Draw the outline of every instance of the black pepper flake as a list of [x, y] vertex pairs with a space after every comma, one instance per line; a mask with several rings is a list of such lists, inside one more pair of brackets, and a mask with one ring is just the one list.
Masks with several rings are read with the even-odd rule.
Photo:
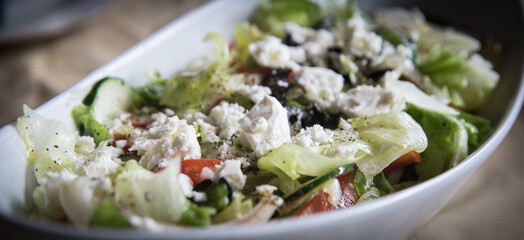
[[49, 148], [46, 148], [46, 151], [49, 151]]
[[58, 145], [54, 145], [55, 148], [58, 148]]

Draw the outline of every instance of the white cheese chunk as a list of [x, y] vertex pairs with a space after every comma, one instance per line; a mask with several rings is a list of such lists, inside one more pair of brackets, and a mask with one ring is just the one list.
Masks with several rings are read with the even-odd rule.
[[321, 125], [316, 124], [311, 127], [307, 127], [306, 129], [301, 129], [297, 135], [293, 137], [292, 142], [307, 148], [313, 147], [317, 147], [322, 144], [326, 144], [334, 142], [334, 133], [328, 129], [324, 129]]
[[297, 79], [298, 84], [304, 88], [306, 92], [306, 97], [311, 101], [318, 103], [321, 108], [327, 110], [332, 107], [336, 99], [336, 95], [342, 90], [344, 80], [342, 76], [329, 69], [318, 67], [304, 67], [296, 71]]
[[75, 145], [75, 152], [81, 154], [85, 156], [87, 156], [94, 152], [96, 146], [94, 142], [94, 139], [90, 136], [78, 136]]
[[137, 151], [139, 155], [142, 155], [140, 162], [141, 166], [147, 169], [153, 170], [167, 167], [168, 160], [178, 156], [184, 159], [197, 159], [201, 158], [200, 147], [194, 127], [190, 125], [184, 120], [180, 120], [177, 116], [169, 117], [162, 113], [157, 113], [152, 115], [155, 120], [150, 128], [132, 139], [132, 146], [128, 149], [131, 151]]
[[87, 177], [94, 178], [100, 178], [105, 176], [109, 174], [115, 173], [121, 165], [121, 160], [117, 157], [123, 153], [122, 149], [116, 148], [110, 146], [106, 146], [100, 145], [95, 151], [91, 157], [84, 163], [83, 168]]
[[210, 112], [210, 117], [216, 122], [216, 126], [218, 126], [219, 130], [219, 137], [223, 139], [228, 140], [234, 135], [239, 133], [241, 128], [240, 123], [239, 125], [239, 120], [245, 116], [245, 109], [241, 106], [235, 103], [229, 103], [223, 100], [220, 104], [212, 108]]
[[360, 16], [356, 16], [349, 19], [347, 23], [348, 31], [348, 44], [350, 53], [356, 56], [363, 57], [371, 58], [374, 56], [379, 54], [382, 48], [382, 44], [383, 42], [382, 38], [375, 33], [369, 30], [367, 25], [364, 19]]
[[246, 176], [242, 173], [241, 168], [241, 161], [237, 160], [227, 160], [217, 169], [217, 173], [215, 175], [219, 178], [224, 178], [232, 189], [235, 191], [240, 191], [244, 187], [246, 179]]
[[287, 142], [290, 142], [290, 131], [287, 116], [287, 112], [278, 101], [273, 97], [266, 96], [263, 100], [255, 105], [239, 122], [242, 128], [246, 138], [251, 147], [259, 157], [264, 155], [268, 151], [276, 148]]
[[252, 57], [261, 65], [266, 67], [277, 68], [289, 68], [293, 69], [299, 67], [298, 63], [305, 62], [306, 56], [304, 49], [295, 47], [290, 47], [282, 44], [280, 39], [269, 35], [266, 39], [249, 45], [249, 51]]
[[192, 192], [193, 188], [193, 183], [190, 177], [185, 174], [181, 173], [178, 176], [178, 182], [180, 186], [182, 191], [187, 198], [191, 198], [193, 196]]
[[378, 86], [374, 87], [374, 86], [361, 85], [349, 90], [345, 93], [341, 93], [337, 95], [337, 106], [342, 113], [349, 117], [359, 117], [377, 115], [375, 114], [402, 111], [405, 107], [405, 101], [403, 97], [391, 91]]

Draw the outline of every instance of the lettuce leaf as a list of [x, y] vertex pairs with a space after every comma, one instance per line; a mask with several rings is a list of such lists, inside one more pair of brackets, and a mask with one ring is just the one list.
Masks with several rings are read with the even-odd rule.
[[145, 106], [158, 107], [160, 104], [160, 100], [165, 88], [166, 83], [165, 79], [158, 78], [153, 81], [149, 82], [143, 86], [139, 87], [135, 90], [135, 94], [133, 97], [133, 107], [137, 110]]
[[455, 116], [445, 115], [438, 113], [429, 111], [410, 105], [406, 110], [422, 127], [428, 138], [428, 147], [422, 154], [422, 162], [416, 165], [416, 171], [420, 180], [426, 180], [435, 176], [451, 168], [468, 156], [468, 131], [459, 120]]
[[180, 113], [193, 110], [197, 110], [206, 112], [220, 100], [228, 97], [231, 93], [230, 86], [228, 86], [228, 82], [230, 75], [228, 67], [231, 59], [230, 58], [227, 41], [222, 35], [215, 33], [211, 33], [206, 36], [204, 40], [210, 40], [214, 42], [216, 55], [214, 61], [205, 68], [195, 72], [189, 72], [187, 71], [175, 76], [167, 82], [159, 102], [162, 105], [173, 108]]
[[316, 152], [290, 143], [285, 144], [278, 148], [273, 150], [258, 161], [259, 168], [273, 173], [278, 176], [280, 183], [280, 190], [287, 192], [298, 184], [297, 179], [302, 176], [319, 176], [342, 165], [355, 162], [366, 178], [369, 187], [374, 177], [392, 162], [409, 151], [423, 152], [427, 145], [427, 138], [419, 124], [405, 112], [396, 113], [380, 114], [369, 117], [349, 119], [351, 125], [358, 134], [352, 133], [350, 129], [338, 133], [336, 137], [338, 141], [333, 144], [321, 145]]
[[423, 152], [428, 145], [428, 140], [422, 128], [414, 119], [404, 112], [394, 112], [396, 113], [380, 114], [368, 117], [350, 119], [348, 120], [351, 125], [358, 133], [359, 138], [367, 143], [370, 153], [363, 156], [356, 162], [358, 167], [366, 177], [368, 187], [375, 176], [377, 175], [392, 162], [408, 152], [412, 151]]
[[251, 199], [245, 198], [245, 196], [238, 192], [233, 192], [233, 199], [230, 205], [212, 218], [212, 222], [216, 224], [217, 223], [221, 223], [236, 219], [252, 210], [253, 204]]
[[491, 125], [490, 121], [479, 116], [473, 115], [465, 112], [461, 112], [458, 116], [463, 126], [465, 127], [468, 134], [468, 143], [469, 155], [478, 148], [485, 141], [492, 131]]
[[240, 62], [245, 60], [249, 55], [249, 44], [257, 42], [266, 39], [266, 34], [258, 29], [255, 25], [252, 25], [248, 23], [242, 23], [234, 27], [235, 45], [232, 54], [233, 62]]
[[422, 73], [430, 77], [432, 82], [444, 92], [448, 94], [452, 103], [456, 106], [468, 111], [476, 110], [482, 106], [489, 97], [496, 86], [500, 77], [498, 73], [494, 71], [491, 63], [477, 54], [473, 54], [468, 60], [457, 52], [447, 51], [437, 47], [432, 49], [418, 67]]
[[312, 27], [322, 19], [323, 15], [323, 11], [318, 4], [305, 0], [265, 0], [260, 3], [254, 12], [249, 21], [254, 24], [263, 31], [278, 37], [283, 37], [285, 33], [283, 26], [283, 23], [288, 22], [294, 22], [305, 27]]
[[428, 75], [435, 84], [440, 87], [445, 87], [455, 89], [467, 87], [466, 74], [466, 59], [458, 54], [457, 52], [447, 51], [437, 48], [433, 48], [427, 55], [418, 67], [422, 73]]
[[148, 216], [159, 221], [170, 223], [176, 223], [180, 220], [183, 213], [189, 209], [190, 203], [185, 196], [178, 182], [178, 176], [180, 169], [180, 165], [179, 161], [174, 160], [170, 162], [168, 168], [156, 174], [143, 168], [134, 160], [128, 160], [124, 166], [124, 170], [118, 175], [115, 181], [115, 201], [120, 209], [128, 210], [140, 216]]
[[57, 120], [45, 118], [31, 109], [26, 105], [23, 106], [24, 114], [22, 117], [18, 118], [16, 128], [26, 145], [28, 163], [34, 163], [34, 172], [36, 179], [39, 184], [43, 184], [49, 177], [49, 173], [57, 173], [61, 171], [68, 171], [73, 172], [77, 163], [83, 161], [84, 157], [80, 154], [75, 153], [75, 149], [76, 137], [74, 132], [63, 123]]

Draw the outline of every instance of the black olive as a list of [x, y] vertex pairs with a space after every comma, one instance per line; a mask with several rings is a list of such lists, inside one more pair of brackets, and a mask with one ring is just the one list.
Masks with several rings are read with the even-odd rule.
[[295, 47], [301, 45], [295, 41], [290, 33], [286, 33], [286, 34], [283, 40], [283, 44], [286, 44], [284, 45]]
[[264, 77], [262, 81], [262, 85], [270, 88], [272, 93], [270, 94], [273, 96], [283, 105], [285, 105], [287, 98], [287, 92], [289, 85], [288, 79], [291, 72], [291, 70], [287, 69], [274, 69], [267, 73]]
[[339, 118], [340, 120], [340, 114], [331, 114], [320, 111], [320, 109], [315, 103], [312, 108], [312, 113], [313, 118], [317, 121], [315, 122], [325, 128], [334, 129], [338, 128]]
[[206, 179], [204, 180], [195, 186], [193, 190], [194, 191], [202, 192], [211, 185], [213, 184], [213, 181], [209, 179]]
[[294, 125], [300, 128], [302, 128], [314, 125], [314, 122], [310, 114], [307, 110], [300, 108], [292, 106], [286, 106], [286, 108], [288, 116], [288, 121], [290, 125]]
[[343, 48], [338, 46], [332, 46], [328, 48], [327, 51], [329, 53], [337, 53], [339, 54], [343, 53]]
[[369, 78], [374, 82], [378, 82], [383, 75], [387, 72], [391, 70], [389, 69], [381, 69], [383, 70], [378, 70], [371, 72], [365, 75]]
[[327, 63], [327, 67], [332, 70], [338, 73], [341, 73], [341, 63], [339, 58], [341, 53], [343, 53], [343, 49], [340, 47], [336, 46], [332, 46], [327, 49], [326, 57]]

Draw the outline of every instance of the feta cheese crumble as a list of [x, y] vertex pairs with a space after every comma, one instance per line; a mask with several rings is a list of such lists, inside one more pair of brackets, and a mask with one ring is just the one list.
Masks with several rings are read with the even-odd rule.
[[266, 40], [263, 40], [249, 45], [249, 51], [251, 55], [259, 64], [266, 67], [279, 68], [289, 68], [294, 69], [298, 67], [298, 63], [306, 62], [306, 55], [304, 49], [295, 47], [290, 47], [283, 44], [280, 39], [273, 36], [268, 36]]
[[336, 102], [338, 109], [348, 117], [357, 117], [370, 116], [382, 113], [386, 113], [400, 111], [406, 107], [404, 98], [401, 96], [391, 91], [378, 86], [374, 87], [374, 86], [361, 85], [349, 90], [345, 93], [341, 93], [337, 95], [337, 102]]
[[336, 95], [342, 90], [343, 86], [344, 80], [342, 76], [329, 69], [318, 67], [304, 67], [297, 71], [296, 70], [297, 79], [297, 83], [305, 89], [306, 94], [305, 96], [311, 101], [318, 103], [321, 108], [328, 110], [333, 107], [336, 99]]
[[177, 116], [169, 117], [162, 113], [157, 113], [152, 115], [155, 120], [151, 125], [151, 127], [132, 140], [132, 146], [128, 149], [131, 151], [137, 151], [138, 155], [142, 155], [139, 162], [142, 167], [152, 170], [159, 169], [167, 167], [168, 160], [178, 156], [184, 159], [197, 159], [201, 157], [200, 147], [194, 127], [190, 125], [184, 120], [180, 120]]
[[290, 131], [287, 116], [287, 110], [283, 108], [279, 101], [272, 97], [266, 96], [263, 100], [255, 105], [239, 122], [247, 140], [254, 152], [260, 157], [270, 150], [278, 147], [287, 142], [291, 142], [290, 135]]
[[239, 125], [239, 120], [245, 116], [245, 109], [241, 106], [235, 103], [230, 103], [223, 101], [216, 106], [212, 108], [209, 115], [216, 122], [216, 126], [218, 126], [219, 130], [219, 137], [223, 139], [231, 139], [232, 136], [239, 133], [241, 128], [240, 123]]

